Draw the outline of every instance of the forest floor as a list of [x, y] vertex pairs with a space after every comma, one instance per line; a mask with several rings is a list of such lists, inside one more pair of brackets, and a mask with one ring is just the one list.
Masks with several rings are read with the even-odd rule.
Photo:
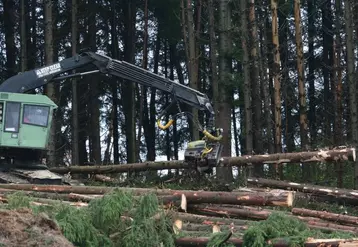
[[4, 209], [0, 210], [0, 246], [13, 247], [51, 247], [75, 247], [62, 233], [60, 228], [55, 221], [51, 220], [44, 214], [35, 215], [31, 209], [25, 208], [13, 210]]

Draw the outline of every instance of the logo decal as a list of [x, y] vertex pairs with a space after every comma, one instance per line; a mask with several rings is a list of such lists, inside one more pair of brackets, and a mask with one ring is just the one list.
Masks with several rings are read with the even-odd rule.
[[57, 63], [55, 64], [35, 70], [35, 72], [38, 77], [39, 78], [53, 74], [61, 71], [61, 67], [60, 63]]

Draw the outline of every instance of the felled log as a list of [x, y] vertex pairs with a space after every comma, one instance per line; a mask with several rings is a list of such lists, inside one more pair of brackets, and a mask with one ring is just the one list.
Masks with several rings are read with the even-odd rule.
[[253, 191], [249, 192], [231, 192], [209, 191], [174, 190], [166, 189], [136, 188], [131, 188], [123, 187], [119, 188], [99, 186], [77, 186], [55, 185], [43, 185], [21, 184], [0, 184], [0, 188], [16, 190], [65, 193], [88, 194], [103, 194], [108, 193], [116, 189], [128, 192], [131, 192], [135, 195], [139, 195], [153, 193], [157, 195], [180, 195], [184, 194], [189, 203], [216, 203], [231, 204], [254, 205], [280, 206], [289, 207], [293, 206], [294, 196], [294, 192], [290, 191], [271, 192], [257, 192]]
[[[275, 211], [266, 209], [261, 210], [253, 208], [246, 207], [246, 208], [227, 207], [212, 205], [188, 205], [188, 211], [201, 215], [213, 216], [220, 217], [234, 218], [254, 220], [265, 220]], [[312, 217], [305, 217], [292, 215], [291, 213], [287, 212], [287, 215], [294, 217], [306, 223], [308, 228], [313, 228], [322, 230], [337, 231], [343, 231], [351, 233], [358, 233], [358, 228], [356, 227], [341, 225], [330, 222], [324, 221], [318, 218]]]
[[233, 223], [236, 226], [244, 226], [249, 224], [253, 221], [247, 220], [233, 219], [217, 217], [208, 216], [193, 214], [177, 212], [169, 211], [171, 212], [167, 212], [169, 218], [173, 219], [173, 221], [177, 220], [181, 220], [183, 222], [188, 222], [197, 224], [214, 225], [228, 225]]
[[337, 222], [345, 224], [357, 225], [358, 223], [358, 217], [355, 216], [345, 215], [333, 213], [322, 211], [313, 210], [301, 208], [292, 208], [291, 212], [295, 215], [305, 216], [314, 217], [322, 219], [329, 221]]
[[182, 220], [176, 220], [173, 224], [173, 228], [175, 233], [177, 234], [183, 231], [193, 232], [213, 232], [211, 233], [220, 232], [223, 230], [228, 231], [234, 228], [234, 230], [245, 230], [249, 227], [247, 225], [239, 226], [224, 225], [210, 224], [201, 224], [189, 222], [184, 223]]
[[315, 228], [321, 230], [326, 230], [334, 232], [339, 231], [341, 231], [356, 234], [358, 233], [358, 228], [356, 227], [349, 226], [331, 223], [332, 222], [326, 222], [316, 218], [310, 217], [306, 217], [298, 216], [296, 217], [306, 223], [309, 228]]
[[[349, 247], [358, 246], [358, 239], [309, 239], [304, 243], [304, 247]], [[196, 238], [186, 237], [181, 238], [177, 238], [175, 241], [176, 246], [181, 247], [185, 247], [198, 246], [196, 247], [206, 246], [209, 242], [210, 238], [204, 237]], [[285, 239], [275, 239], [270, 241], [273, 247], [289, 247], [290, 243]], [[243, 245], [243, 240], [236, 238], [231, 238], [226, 242], [235, 245], [233, 246], [242, 247]]]
[[226, 207], [211, 205], [189, 205], [188, 208], [189, 212], [193, 212], [194, 213], [220, 217], [226, 217], [230, 218], [234, 217], [239, 218], [244, 218], [258, 220], [264, 220], [268, 218], [268, 217], [271, 213], [271, 211], [265, 210], [250, 210], [242, 208], [238, 208]]
[[[247, 164], [267, 164], [290, 163], [299, 163], [319, 162], [336, 161], [351, 160], [355, 161], [355, 148], [343, 148], [345, 149], [322, 150], [306, 152], [286, 153], [281, 153], [262, 155], [249, 155], [234, 157], [223, 157], [222, 166], [239, 166]], [[180, 160], [181, 161], [171, 161], [149, 162], [127, 164], [92, 166], [79, 166], [57, 167], [50, 168], [51, 172], [62, 174], [69, 173], [69, 172], [73, 174], [78, 173], [84, 174], [89, 173], [97, 174], [116, 173], [138, 171], [172, 169], [188, 169], [190, 167]]]
[[257, 178], [248, 178], [247, 181], [250, 185], [254, 185], [264, 187], [277, 188], [281, 189], [299, 191], [305, 193], [309, 193], [313, 196], [322, 196], [326, 199], [329, 200], [342, 199], [340, 200], [353, 203], [357, 203], [358, 199], [358, 190], [340, 189], [341, 188], [327, 187], [308, 184], [304, 184], [286, 181], [282, 181], [269, 179]]

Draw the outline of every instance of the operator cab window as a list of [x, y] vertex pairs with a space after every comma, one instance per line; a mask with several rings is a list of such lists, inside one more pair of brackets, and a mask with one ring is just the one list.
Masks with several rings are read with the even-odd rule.
[[45, 127], [48, 125], [48, 121], [49, 113], [50, 110], [48, 106], [30, 105], [24, 105], [23, 114], [23, 123], [25, 124], [34, 125], [38, 126]]
[[6, 105], [5, 116], [4, 131], [7, 132], [12, 132], [16, 133], [19, 131], [20, 115], [21, 108], [21, 104], [17, 102], [7, 102]]

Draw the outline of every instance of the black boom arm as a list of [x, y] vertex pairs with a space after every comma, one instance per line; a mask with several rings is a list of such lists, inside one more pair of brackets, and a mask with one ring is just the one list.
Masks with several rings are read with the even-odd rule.
[[[92, 73], [100, 73], [125, 79], [135, 82], [148, 87], [158, 89], [173, 96], [174, 101], [183, 102], [189, 105], [205, 111], [210, 115], [211, 122], [209, 125], [213, 124], [214, 111], [211, 103], [206, 94], [200, 92], [184, 85], [183, 85], [124, 61], [120, 61], [98, 53], [90, 52], [84, 52], [79, 54], [44, 67], [21, 73], [10, 78], [3, 82], [0, 86], [0, 92], [23, 93], [47, 84], [54, 81], [59, 81], [67, 78], [84, 75]], [[212, 140], [221, 140], [221, 135], [217, 138], [199, 126], [199, 130], [201, 130], [205, 136]], [[158, 120], [158, 125], [162, 130], [167, 128], [174, 122], [171, 121], [163, 127]], [[72, 73], [73, 70], [86, 72]], [[63, 73], [69, 73], [66, 75]]]

